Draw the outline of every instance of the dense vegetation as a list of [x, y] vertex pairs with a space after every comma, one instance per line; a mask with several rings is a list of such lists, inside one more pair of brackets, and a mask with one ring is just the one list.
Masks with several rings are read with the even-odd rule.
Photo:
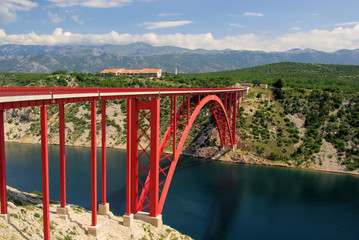
[[[57, 71], [51, 74], [26, 74], [0, 73], [0, 86], [50, 86], [107, 87], [174, 87], [178, 88], [187, 87], [226, 87], [245, 82], [254, 84], [265, 83], [269, 84], [271, 90], [254, 88], [246, 98], [254, 106], [248, 106], [247, 112], [242, 106], [239, 114], [238, 129], [241, 134], [243, 143], [247, 145], [250, 151], [268, 159], [284, 161], [299, 166], [317, 162], [322, 165], [322, 160], [319, 156], [324, 143], [331, 143], [336, 150], [335, 156], [330, 156], [351, 170], [359, 168], [359, 70], [359, 66], [287, 63], [280, 63], [233, 71], [195, 74], [166, 75], [159, 79], [109, 77], [104, 79], [98, 74], [84, 73], [73, 73], [69, 74], [65, 71]], [[213, 119], [206, 117], [206, 111], [197, 120], [198, 125], [194, 128], [192, 137], [187, 142], [196, 141], [196, 134], [201, 133], [204, 125], [212, 123]], [[164, 98], [161, 102], [161, 121], [165, 122], [162, 126], [162, 134], [168, 124], [168, 108], [169, 100]], [[79, 123], [77, 129], [79, 135], [86, 127], [86, 120], [77, 118], [73, 113], [70, 121]], [[297, 125], [291, 120], [294, 116], [303, 120], [305, 132], [300, 132]], [[113, 120], [109, 119], [109, 123], [125, 136], [125, 129]], [[125, 101], [117, 101], [116, 104], [120, 104], [122, 111], [126, 111]], [[67, 110], [76, 113], [78, 106], [73, 106]], [[39, 126], [34, 123], [33, 128], [38, 130]]]
[[281, 78], [285, 82], [285, 86], [295, 88], [321, 89], [330, 88], [336, 88], [356, 91], [359, 90], [359, 66], [343, 65], [312, 64], [292, 63], [286, 62], [288, 63], [280, 63], [272, 64], [250, 68], [231, 71], [208, 73], [204, 73], [185, 75], [178, 75], [173, 77], [173, 81], [178, 82], [184, 82], [194, 86], [230, 86], [238, 82], [244, 82], [257, 84], [262, 83], [272, 84]]

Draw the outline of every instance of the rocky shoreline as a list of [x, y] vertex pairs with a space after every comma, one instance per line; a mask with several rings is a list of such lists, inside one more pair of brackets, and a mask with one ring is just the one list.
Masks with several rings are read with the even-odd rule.
[[[184, 240], [190, 240], [191, 238], [164, 224], [161, 228], [157, 228], [147, 223], [140, 220], [134, 220], [134, 224], [131, 228], [123, 226], [123, 217], [116, 216], [111, 213], [107, 215], [98, 215], [98, 225], [100, 229], [100, 234], [97, 239], [88, 235], [87, 230], [91, 223], [91, 212], [79, 206], [70, 204], [68, 206], [68, 219], [66, 220], [56, 214], [57, 207], [60, 206], [58, 202], [50, 201], [50, 223], [51, 239], [95, 239], [112, 240], [119, 239], [123, 240], [152, 239], [173, 240], [177, 239]], [[22, 192], [9, 186], [7, 187], [8, 201], [8, 212], [10, 216], [10, 220], [7, 224], [4, 219], [0, 219], [0, 239], [30, 239], [32, 240], [43, 239], [42, 197], [36, 194]]]
[[342, 174], [346, 174], [350, 175], [359, 176], [359, 169], [354, 171], [348, 171], [345, 167], [338, 164], [332, 164], [328, 167], [318, 164], [311, 163], [306, 165], [300, 166], [296, 166], [293, 164], [289, 164], [285, 162], [274, 161], [262, 158], [248, 153], [246, 154], [238, 150], [226, 150], [219, 151], [217, 147], [205, 147], [207, 148], [198, 149], [195, 154], [189, 153], [182, 153], [181, 155], [190, 157], [203, 158], [210, 159], [215, 161], [231, 163], [242, 164], [256, 165], [277, 167], [297, 169], [308, 171], [324, 172]]

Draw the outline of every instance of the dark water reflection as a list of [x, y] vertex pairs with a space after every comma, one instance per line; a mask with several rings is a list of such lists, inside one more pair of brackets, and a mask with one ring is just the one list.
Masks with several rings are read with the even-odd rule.
[[[239, 165], [214, 162], [201, 159], [182, 158], [177, 167], [163, 211], [163, 222], [196, 239], [354, 239], [359, 239], [359, 178], [352, 176], [267, 167]], [[7, 143], [6, 147], [7, 167], [7, 181], [9, 185], [24, 191], [41, 191], [41, 158], [39, 145], [24, 145]], [[66, 151], [67, 161], [67, 202], [80, 205], [90, 209], [91, 184], [90, 169], [90, 149], [67, 147]], [[108, 174], [107, 179], [108, 183], [107, 192], [111, 210], [118, 215], [123, 215], [125, 211], [125, 167], [126, 157], [124, 151], [107, 149]], [[59, 200], [59, 163], [57, 146], [49, 146], [50, 198]], [[98, 165], [100, 174], [100, 152], [98, 152]], [[100, 175], [99, 177], [99, 195], [100, 193]]]

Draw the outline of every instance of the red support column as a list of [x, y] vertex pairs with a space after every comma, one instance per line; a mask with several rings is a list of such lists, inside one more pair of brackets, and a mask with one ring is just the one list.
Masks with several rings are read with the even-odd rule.
[[190, 100], [191, 96], [189, 94], [187, 97], [187, 125], [189, 124], [189, 120], [190, 116], [189, 118], [190, 112]]
[[131, 132], [133, 121], [132, 106], [134, 103], [134, 99], [128, 99], [127, 102], [127, 145], [126, 166], [126, 214], [128, 217], [131, 213], [131, 209], [132, 198], [131, 200], [132, 194], [131, 196], [132, 190], [132, 177], [131, 172], [132, 174], [131, 166], [132, 168], [131, 161], [132, 156], [131, 153], [132, 153], [131, 149], [132, 137]]
[[7, 214], [7, 198], [6, 179], [6, 172], [5, 153], [5, 146], [4, 127], [4, 114], [3, 110], [0, 110], [0, 188], [1, 214]]
[[238, 102], [237, 106], [238, 110], [237, 108], [238, 113], [237, 115], [238, 117], [238, 121], [239, 119], [240, 114], [239, 116], [240, 108], [240, 97], [242, 93], [243, 92], [237, 92], [237, 102]]
[[149, 213], [150, 217], [157, 217], [159, 214], [159, 175], [159, 139], [160, 117], [160, 101], [158, 98], [154, 98], [151, 102], [151, 142], [150, 149], [151, 147], [150, 158], [150, 211]]
[[177, 131], [176, 127], [177, 117], [176, 115], [177, 111], [177, 96], [174, 96], [173, 99], [173, 125], [174, 123], [173, 132], [173, 155], [172, 160], [174, 160], [176, 156], [176, 147]]
[[104, 205], [107, 203], [106, 200], [106, 101], [104, 100], [102, 100], [102, 205]]
[[136, 213], [138, 212], [138, 199], [139, 201], [138, 190], [139, 187], [138, 182], [138, 177], [139, 179], [138, 172], [139, 165], [138, 158], [138, 152], [139, 146], [138, 148], [139, 140], [138, 127], [139, 123], [138, 116], [138, 100], [134, 98], [131, 108], [132, 119], [131, 130], [130, 128], [131, 133], [130, 134], [132, 135], [130, 145], [131, 143], [130, 151], [131, 149], [131, 158], [130, 162], [131, 166], [131, 176], [132, 174], [131, 181], [131, 212], [135, 214]]
[[102, 147], [101, 153], [102, 173], [101, 175], [102, 179], [102, 195], [101, 193], [102, 199], [101, 204], [99, 204], [98, 214], [102, 215], [106, 215], [109, 214], [109, 203], [107, 203], [106, 198], [106, 186], [107, 188], [106, 179], [106, 100], [102, 100], [101, 104], [102, 112], [102, 129], [101, 127], [102, 133], [102, 143], [101, 147]]
[[228, 97], [227, 93], [228, 92], [224, 93], [224, 106], [227, 112], [228, 108], [228, 102], [227, 104]]
[[123, 225], [128, 227], [132, 227], [134, 215], [132, 211], [134, 207], [133, 208], [132, 204], [136, 204], [136, 200], [132, 199], [136, 197], [133, 193], [133, 188], [134, 188], [133, 184], [135, 176], [133, 174], [133, 166], [132, 162], [134, 157], [132, 148], [135, 147], [133, 143], [133, 138], [136, 138], [132, 135], [133, 127], [135, 123], [135, 116], [134, 118], [135, 112], [135, 99], [127, 99], [127, 143], [126, 166], [126, 212], [123, 218]]
[[91, 104], [91, 180], [92, 206], [91, 211], [92, 209], [92, 226], [96, 226], [97, 224], [97, 166], [96, 145], [96, 101], [92, 101]]
[[232, 93], [229, 93], [228, 96], [229, 96], [228, 101], [228, 106], [227, 111], [229, 112], [227, 112], [229, 120], [230, 121], [231, 121], [232, 113], [231, 115], [232, 111]]
[[[224, 134], [223, 139], [223, 144], [222, 148], [226, 148], [224, 147], [228, 145], [226, 144], [230, 144], [227, 141], [226, 136], [226, 132], [230, 130], [228, 129], [227, 128], [225, 115], [223, 113], [222, 120], [222, 125]], [[223, 92], [223, 102], [225, 110], [226, 113], [228, 110], [228, 96], [226, 91], [224, 94]]]
[[126, 191], [126, 215], [129, 216], [133, 214], [137, 213], [137, 204], [138, 198], [137, 194], [138, 188], [138, 160], [137, 162], [138, 156], [138, 120], [137, 103], [137, 99], [128, 99], [127, 102], [127, 168]]
[[61, 207], [64, 208], [66, 207], [66, 172], [65, 151], [65, 123], [64, 104], [60, 102], [59, 107], [59, 133], [60, 163], [60, 199]]
[[44, 239], [46, 240], [50, 240], [50, 222], [49, 201], [49, 184], [48, 161], [48, 138], [47, 140], [48, 135], [47, 130], [48, 132], [47, 123], [47, 110], [46, 106], [42, 106], [41, 109], [41, 150], [42, 172], [42, 184], [43, 206], [43, 213], [44, 235]]
[[232, 137], [233, 141], [232, 148], [233, 149], [235, 148], [236, 140], [236, 126], [237, 116], [236, 118], [237, 112], [237, 96], [238, 92], [234, 92], [232, 95], [233, 103], [233, 109], [232, 126]]

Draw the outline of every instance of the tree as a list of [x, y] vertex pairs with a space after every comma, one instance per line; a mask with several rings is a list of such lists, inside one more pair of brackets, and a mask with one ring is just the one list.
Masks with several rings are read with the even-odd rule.
[[66, 75], [67, 74], [67, 70], [57, 70], [53, 72], [52, 75], [58, 75], [56, 74], [62, 75]]
[[278, 88], [282, 88], [283, 87], [283, 83], [281, 79], [278, 79], [273, 85], [273, 87]]

